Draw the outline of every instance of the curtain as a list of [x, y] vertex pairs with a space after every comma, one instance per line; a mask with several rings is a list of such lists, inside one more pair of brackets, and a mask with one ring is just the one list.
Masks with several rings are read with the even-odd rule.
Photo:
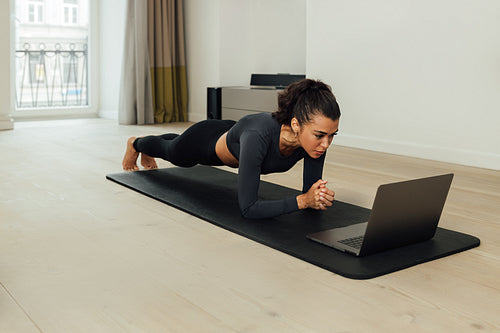
[[183, 121], [187, 121], [187, 86], [185, 56], [184, 29], [183, 16], [183, 4], [182, 0], [148, 0], [148, 32], [149, 56], [151, 67], [151, 77], [154, 111], [154, 119], [156, 123]]
[[147, 21], [147, 2], [143, 0], [128, 0], [127, 6], [126, 27], [124, 45], [124, 53], [122, 63], [122, 71], [120, 88], [119, 111], [119, 124], [150, 124], [154, 123], [154, 115], [152, 99], [150, 68], [148, 52], [147, 33], [148, 24]]
[[147, 124], [180, 121], [187, 121], [187, 88], [182, 0], [128, 0], [121, 83], [120, 88], [119, 113], [119, 124]]

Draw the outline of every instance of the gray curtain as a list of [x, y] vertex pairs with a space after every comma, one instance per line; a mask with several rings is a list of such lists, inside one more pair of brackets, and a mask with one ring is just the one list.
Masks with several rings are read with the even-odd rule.
[[128, 0], [127, 9], [125, 38], [124, 43], [124, 52], [122, 62], [122, 69], [120, 89], [119, 112], [119, 123], [128, 125], [135, 124], [154, 124], [154, 112], [152, 99], [151, 80], [148, 47], [148, 10], [147, 5], [148, 1], [142, 0]]
[[183, 0], [148, 0], [148, 29], [149, 49], [155, 121], [157, 123], [184, 121], [188, 121], [187, 110], [188, 98], [184, 32], [183, 9]]

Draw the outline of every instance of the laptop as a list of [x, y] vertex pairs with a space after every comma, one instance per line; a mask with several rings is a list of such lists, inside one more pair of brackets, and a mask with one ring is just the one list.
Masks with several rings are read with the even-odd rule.
[[377, 191], [368, 222], [360, 223], [338, 228], [331, 229], [307, 235], [309, 239], [356, 256], [363, 256], [431, 239], [434, 235], [453, 179], [453, 174], [446, 174], [435, 176], [381, 185]]

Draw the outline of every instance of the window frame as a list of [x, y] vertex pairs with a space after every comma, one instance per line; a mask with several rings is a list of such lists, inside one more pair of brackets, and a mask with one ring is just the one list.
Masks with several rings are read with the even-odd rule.
[[[20, 119], [39, 118], [49, 118], [53, 117], [62, 118], [79, 116], [90, 117], [98, 117], [99, 91], [99, 78], [98, 74], [99, 58], [99, 44], [98, 40], [99, 14], [99, 4], [98, 0], [89, 0], [89, 29], [87, 49], [88, 55], [87, 61], [88, 61], [88, 106], [67, 106], [30, 108], [19, 108], [15, 105], [16, 95], [15, 89], [11, 89], [12, 111], [10, 116], [16, 120]], [[11, 70], [11, 86], [16, 87], [16, 81], [15, 46], [15, 20], [11, 21], [11, 60], [10, 64]], [[11, 0], [11, 12], [14, 13], [15, 9], [15, 0]]]

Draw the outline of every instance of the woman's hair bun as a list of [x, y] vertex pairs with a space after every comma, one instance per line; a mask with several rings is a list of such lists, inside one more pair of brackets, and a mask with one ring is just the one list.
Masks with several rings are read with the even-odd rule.
[[340, 118], [340, 110], [335, 97], [331, 90], [330, 86], [318, 80], [306, 79], [290, 84], [290, 85], [278, 95], [278, 111], [274, 112], [273, 116], [281, 124], [290, 125], [291, 121], [294, 117], [302, 124], [310, 121], [311, 117], [317, 114], [321, 114], [333, 120]]

